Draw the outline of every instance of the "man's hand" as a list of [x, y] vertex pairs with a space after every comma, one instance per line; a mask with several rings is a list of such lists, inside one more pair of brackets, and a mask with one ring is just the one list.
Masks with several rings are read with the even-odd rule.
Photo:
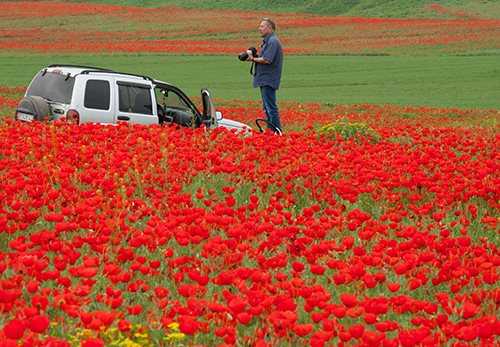
[[248, 55], [248, 59], [247, 57], [246, 61], [253, 61], [253, 54], [251, 50], [247, 50], [246, 52]]

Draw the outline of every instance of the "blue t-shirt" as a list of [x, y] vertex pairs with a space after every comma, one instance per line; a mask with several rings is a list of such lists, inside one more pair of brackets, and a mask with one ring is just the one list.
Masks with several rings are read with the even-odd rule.
[[255, 64], [255, 72], [254, 76], [253, 87], [269, 86], [275, 89], [279, 88], [282, 73], [283, 55], [282, 46], [274, 32], [265, 37], [259, 53], [259, 56], [272, 63], [270, 64]]

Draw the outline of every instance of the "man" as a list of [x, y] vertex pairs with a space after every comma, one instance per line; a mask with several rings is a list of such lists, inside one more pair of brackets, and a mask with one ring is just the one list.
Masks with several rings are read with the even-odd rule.
[[[246, 60], [255, 63], [255, 69], [253, 87], [260, 87], [263, 107], [264, 112], [268, 121], [277, 127], [281, 133], [282, 128], [276, 100], [276, 91], [279, 87], [281, 79], [283, 58], [283, 52], [281, 44], [274, 32], [276, 27], [274, 22], [268, 18], [264, 18], [261, 22], [259, 28], [260, 35], [263, 39], [263, 43], [258, 57], [253, 57], [252, 53], [249, 49], [247, 52], [249, 56]], [[269, 129], [275, 132], [279, 132], [273, 126], [268, 125]]]

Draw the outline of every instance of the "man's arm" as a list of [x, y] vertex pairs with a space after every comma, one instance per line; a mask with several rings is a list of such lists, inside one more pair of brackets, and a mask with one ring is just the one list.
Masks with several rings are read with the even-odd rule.
[[254, 57], [253, 58], [252, 53], [249, 49], [247, 52], [249, 56], [250, 57], [246, 60], [252, 61], [256, 63], [269, 65], [270, 63], [271, 65], [273, 60], [276, 55], [278, 46], [278, 42], [274, 40], [270, 40], [267, 44], [267, 50], [266, 48], [265, 56], [261, 57]]
[[256, 63], [269, 65], [269, 64], [273, 63], [267, 60], [263, 57], [254, 57], [250, 54], [248, 59], [246, 60], [251, 61], [252, 61]]

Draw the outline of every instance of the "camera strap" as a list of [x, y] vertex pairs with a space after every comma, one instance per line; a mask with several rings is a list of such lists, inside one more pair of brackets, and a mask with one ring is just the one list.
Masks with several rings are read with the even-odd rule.
[[254, 67], [255, 63], [254, 64], [253, 60], [250, 68], [250, 73], [253, 77], [254, 76], [256, 71], [254, 71]]

